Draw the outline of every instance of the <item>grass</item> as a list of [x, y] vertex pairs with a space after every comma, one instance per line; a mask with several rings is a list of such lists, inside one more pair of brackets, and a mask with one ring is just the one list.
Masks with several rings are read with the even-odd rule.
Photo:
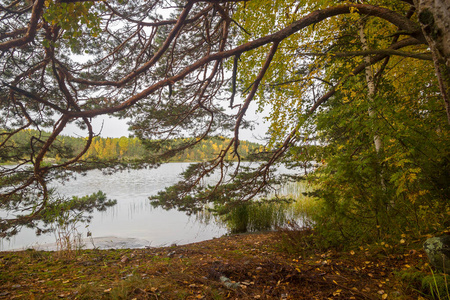
[[422, 291], [428, 291], [433, 298], [433, 299], [446, 300], [450, 299], [449, 287], [448, 280], [448, 275], [443, 273], [439, 274], [434, 273], [430, 267], [431, 275], [425, 276], [422, 280]]
[[[422, 267], [424, 255], [421, 251], [399, 258], [392, 255], [379, 257], [364, 250], [351, 253], [334, 251], [329, 249], [320, 250], [309, 247], [309, 251], [302, 252], [300, 247], [308, 247], [309, 237], [313, 232], [291, 233], [299, 242], [290, 245], [298, 251], [288, 251], [283, 247], [286, 243], [283, 239], [284, 232], [268, 232], [270, 233], [234, 235], [208, 241], [183, 246], [145, 249], [101, 250], [81, 250], [72, 258], [63, 258], [56, 252], [48, 252], [31, 250], [16, 252], [0, 252], [0, 299], [135, 299], [281, 299], [327, 299], [334, 293], [339, 299], [364, 298], [380, 299], [380, 289], [390, 296], [400, 292], [404, 299], [416, 299], [423, 294], [411, 289], [400, 289], [400, 285], [403, 281], [392, 275], [395, 270], [402, 269], [407, 265], [409, 271]], [[239, 287], [232, 289], [226, 287], [219, 279], [222, 275], [234, 282], [239, 283]]]
[[450, 299], [449, 286], [449, 275], [444, 273], [435, 273], [427, 263], [422, 264], [420, 270], [419, 268], [413, 269], [403, 270], [395, 272], [396, 277], [405, 284], [406, 288], [411, 289], [418, 293], [422, 296], [428, 299], [439, 300], [446, 300]]
[[313, 189], [305, 181], [286, 184], [280, 188], [287, 199], [293, 199], [292, 202], [261, 201], [247, 202], [232, 208], [229, 212], [223, 215], [219, 215], [216, 219], [219, 223], [225, 224], [231, 233], [237, 233], [254, 232], [274, 230], [288, 226], [293, 222], [307, 226], [311, 221], [311, 216], [319, 209], [316, 202], [313, 198], [303, 195]]
[[250, 202], [240, 205], [234, 208], [222, 218], [222, 222], [226, 224], [226, 225], [232, 233], [237, 233], [254, 232], [272, 230], [284, 225], [287, 221], [287, 204], [279, 203]]

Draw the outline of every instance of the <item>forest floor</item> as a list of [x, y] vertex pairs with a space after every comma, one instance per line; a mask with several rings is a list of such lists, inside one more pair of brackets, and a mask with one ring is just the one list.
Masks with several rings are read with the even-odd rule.
[[[397, 272], [415, 272], [426, 269], [426, 255], [419, 249], [404, 245], [394, 250], [384, 244], [374, 248], [361, 248], [347, 252], [325, 251], [303, 251], [292, 244], [293, 233], [279, 232], [234, 235], [187, 245], [157, 248], [116, 250], [86, 250], [66, 252], [59, 252], [28, 250], [15, 252], [0, 252], [0, 299], [423, 299], [420, 293], [401, 281]], [[297, 233], [304, 236], [306, 241], [309, 232]]]

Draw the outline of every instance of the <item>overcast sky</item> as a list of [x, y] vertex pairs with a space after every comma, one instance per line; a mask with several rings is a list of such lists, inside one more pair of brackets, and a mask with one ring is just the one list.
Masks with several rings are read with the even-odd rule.
[[[130, 134], [126, 120], [120, 120], [114, 117], [102, 115], [97, 117], [92, 120], [92, 124], [95, 134], [99, 134], [102, 137], [118, 138], [123, 136], [128, 137]], [[255, 114], [255, 109], [256, 105], [254, 105], [249, 108], [246, 115], [248, 120], [254, 120], [258, 123], [253, 131], [240, 129], [240, 137], [242, 140], [246, 140], [254, 142], [261, 142], [261, 138], [264, 137], [268, 127], [267, 124], [264, 124], [263, 116]], [[67, 125], [62, 134], [67, 135], [81, 137], [87, 137], [88, 133], [87, 130], [81, 130], [74, 123]], [[231, 136], [232, 132], [228, 135]]]
[[[94, 134], [104, 137], [118, 138], [123, 136], [127, 137], [131, 134], [128, 130], [127, 120], [120, 120], [116, 118], [107, 116], [98, 116], [92, 120], [92, 125], [94, 130]], [[264, 116], [268, 115], [268, 113], [256, 114], [255, 111], [257, 106], [256, 103], [252, 103], [246, 113], [245, 120], [253, 120], [257, 122], [253, 131], [241, 129], [240, 132], [240, 139], [255, 142], [261, 142], [261, 141], [268, 129], [268, 125], [264, 123]], [[87, 137], [88, 134], [87, 130], [81, 130], [74, 124], [67, 125], [62, 134], [66, 135], [82, 137]], [[167, 7], [158, 11], [158, 14], [162, 15], [164, 19], [170, 19], [170, 13], [174, 12], [174, 7]], [[88, 55], [74, 55], [74, 60], [80, 62], [86, 61], [89, 57]], [[233, 132], [230, 132], [229, 137], [233, 136]], [[239, 100], [244, 102], [244, 98]], [[232, 113], [238, 112], [236, 111]]]

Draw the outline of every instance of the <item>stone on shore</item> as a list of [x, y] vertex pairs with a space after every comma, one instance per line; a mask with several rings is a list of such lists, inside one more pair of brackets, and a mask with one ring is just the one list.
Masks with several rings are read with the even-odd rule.
[[430, 238], [426, 240], [423, 247], [426, 253], [431, 264], [438, 270], [445, 273], [450, 273], [450, 235], [445, 235], [443, 236]]

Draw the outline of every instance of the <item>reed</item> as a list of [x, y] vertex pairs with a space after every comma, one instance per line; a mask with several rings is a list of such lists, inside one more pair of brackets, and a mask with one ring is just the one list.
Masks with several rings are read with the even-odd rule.
[[219, 214], [216, 218], [218, 222], [227, 226], [231, 233], [239, 233], [248, 232], [267, 231], [285, 227], [289, 223], [294, 222], [302, 226], [311, 225], [311, 217], [318, 209], [316, 203], [313, 198], [307, 195], [313, 188], [305, 182], [294, 182], [280, 186], [275, 193], [268, 195], [267, 199], [262, 199], [233, 206], [223, 214]]

